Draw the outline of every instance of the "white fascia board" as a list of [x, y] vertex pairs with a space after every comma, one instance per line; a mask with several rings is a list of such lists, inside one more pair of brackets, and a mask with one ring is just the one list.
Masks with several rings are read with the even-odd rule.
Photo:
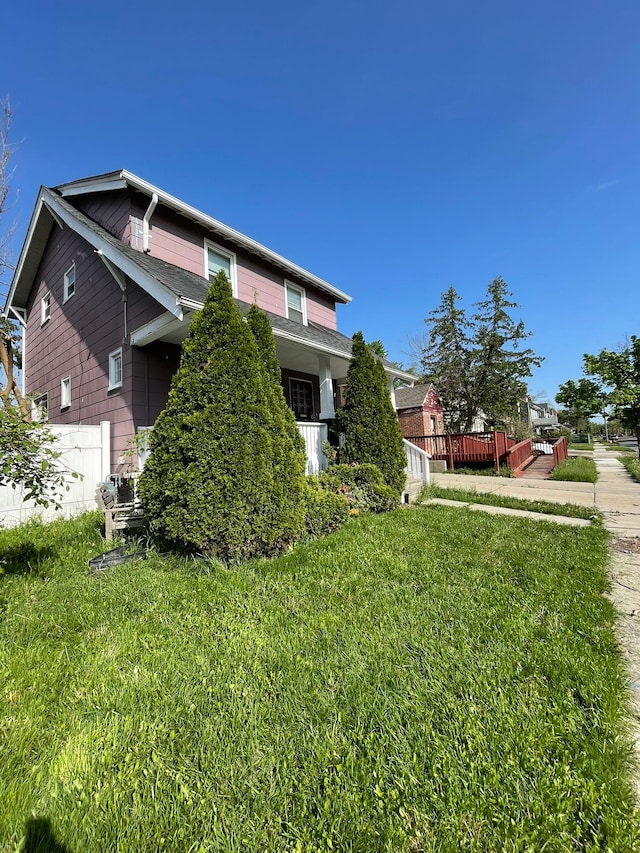
[[204, 306], [203, 302], [194, 300], [184, 297], [179, 297], [178, 302], [179, 306], [187, 310], [192, 311], [197, 311], [201, 310]]
[[173, 314], [168, 312], [139, 327], [130, 334], [130, 344], [136, 346], [144, 346], [160, 338], [164, 335], [173, 331], [182, 326], [185, 320], [176, 318]]
[[121, 173], [110, 177], [103, 176], [85, 181], [79, 181], [61, 185], [55, 188], [60, 192], [62, 197], [68, 197], [80, 195], [85, 195], [91, 192], [96, 192], [111, 191], [119, 189], [126, 189], [127, 185], [127, 181]]
[[152, 196], [156, 193], [161, 204], [166, 206], [218, 233], [232, 242], [288, 270], [290, 274], [297, 276], [345, 304], [351, 302], [351, 297], [330, 284], [243, 234], [204, 213], [126, 170], [123, 170], [112, 177], [98, 176], [93, 180], [73, 182], [56, 188], [63, 195], [76, 195], [122, 188], [128, 185], [148, 196]]
[[162, 286], [158, 281], [143, 270], [130, 259], [121, 253], [89, 228], [80, 222], [57, 203], [55, 196], [45, 190], [43, 196], [43, 203], [60, 217], [65, 224], [98, 250], [121, 271], [139, 285], [166, 309], [182, 321], [182, 314], [175, 295]]

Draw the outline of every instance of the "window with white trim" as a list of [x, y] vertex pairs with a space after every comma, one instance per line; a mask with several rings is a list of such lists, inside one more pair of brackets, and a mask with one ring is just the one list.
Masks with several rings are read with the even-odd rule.
[[287, 318], [295, 322], [306, 325], [307, 324], [306, 307], [306, 295], [303, 289], [285, 280], [285, 291], [286, 313]]
[[46, 293], [41, 299], [41, 325], [43, 325], [50, 319], [51, 307], [51, 293]]
[[122, 348], [119, 349], [109, 354], [109, 386], [108, 391], [122, 386]]
[[68, 408], [71, 404], [71, 380], [69, 376], [61, 379], [61, 401], [60, 405], [61, 409]]
[[76, 277], [75, 264], [74, 262], [64, 275], [64, 279], [63, 302], [65, 302], [75, 294], [75, 285]]
[[48, 417], [48, 395], [46, 392], [32, 397], [31, 406], [31, 415], [33, 421], [46, 422]]
[[233, 295], [237, 297], [236, 272], [236, 254], [217, 244], [205, 240], [205, 275], [210, 282], [213, 280], [220, 270], [224, 271], [232, 286]]

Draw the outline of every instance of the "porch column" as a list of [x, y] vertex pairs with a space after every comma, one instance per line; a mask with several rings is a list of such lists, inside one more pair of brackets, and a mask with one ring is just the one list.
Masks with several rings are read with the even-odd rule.
[[333, 394], [333, 384], [330, 364], [330, 360], [328, 356], [318, 356], [319, 370], [320, 400], [320, 420], [332, 420], [335, 416], [335, 412]]
[[394, 381], [393, 376], [387, 375], [387, 385], [390, 395], [392, 405], [395, 411], [396, 409], [396, 397], [395, 392]]

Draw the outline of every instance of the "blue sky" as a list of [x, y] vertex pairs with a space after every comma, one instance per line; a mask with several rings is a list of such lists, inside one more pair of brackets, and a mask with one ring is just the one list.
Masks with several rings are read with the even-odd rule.
[[0, 92], [12, 96], [14, 140], [20, 143], [13, 160], [17, 226], [14, 248], [19, 253], [39, 184], [51, 185], [124, 167], [272, 248], [353, 296], [353, 303], [338, 310], [339, 330], [383, 340], [391, 358], [410, 363], [408, 339], [424, 330], [423, 318], [439, 304], [441, 293], [453, 284], [468, 309], [485, 295], [487, 283], [499, 274], [507, 281], [531, 337], [530, 346], [546, 359], [530, 381], [530, 391], [553, 398], [559, 383], [582, 375], [582, 354], [615, 347], [640, 330], [640, 7], [636, 0], [516, 3], [397, 0], [394, 4], [329, 0], [321, 4], [243, 0], [232, 4], [196, 2], [142, 4], [33, 1], [5, 10]]

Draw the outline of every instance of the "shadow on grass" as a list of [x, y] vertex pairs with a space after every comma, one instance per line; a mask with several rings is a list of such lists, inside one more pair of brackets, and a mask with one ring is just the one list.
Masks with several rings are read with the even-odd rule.
[[0, 552], [0, 565], [5, 574], [38, 574], [42, 562], [55, 556], [56, 552], [50, 545], [39, 546], [31, 542], [24, 542], [16, 545], [3, 548]]
[[20, 853], [71, 853], [70, 848], [58, 842], [52, 829], [50, 820], [46, 818], [31, 818], [26, 821], [24, 839], [20, 848]]

